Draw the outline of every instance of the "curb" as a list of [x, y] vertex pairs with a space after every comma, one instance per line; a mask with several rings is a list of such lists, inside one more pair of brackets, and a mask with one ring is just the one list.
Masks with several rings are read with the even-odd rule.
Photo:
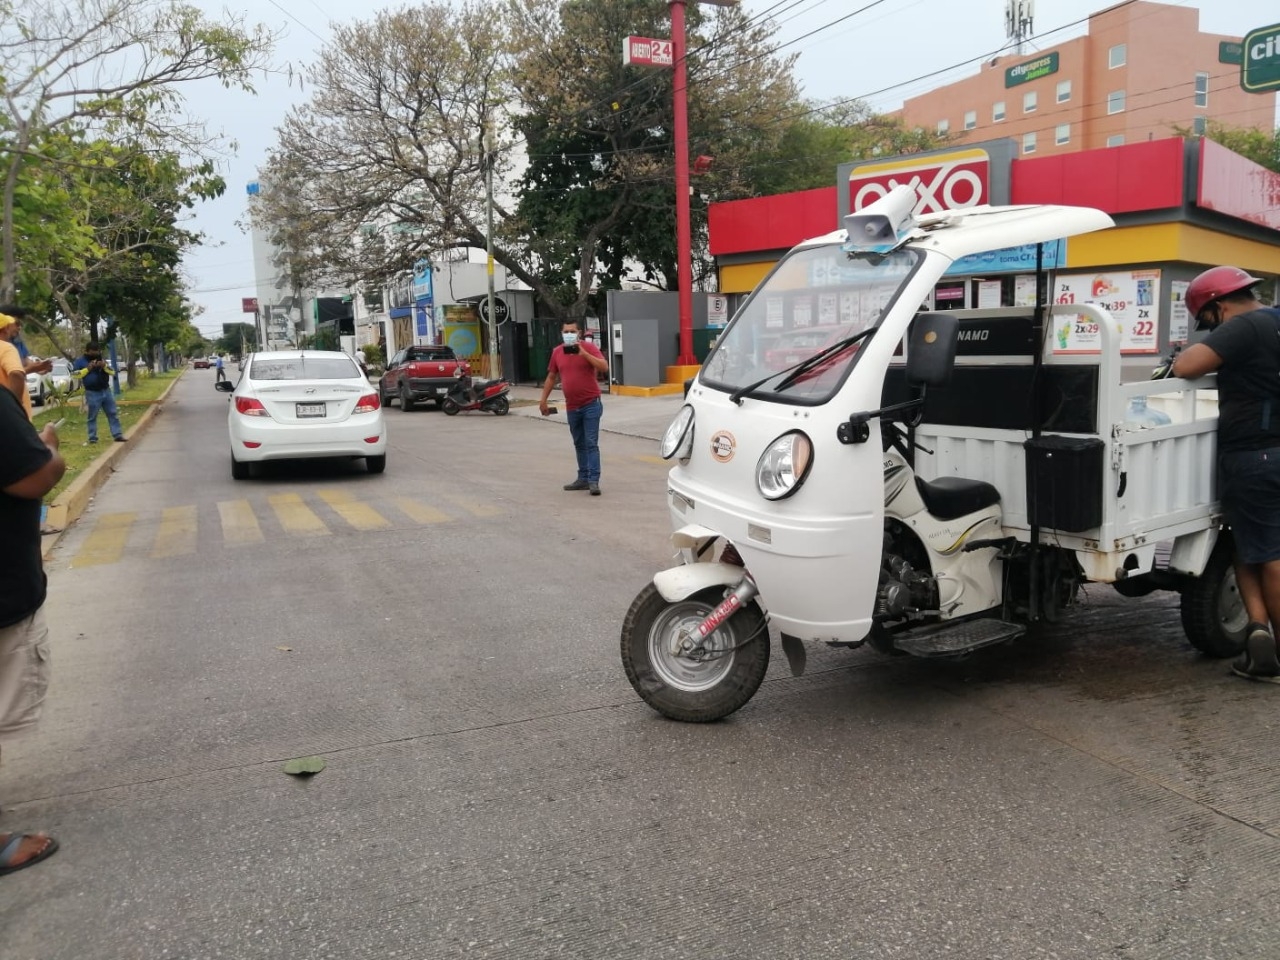
[[[55, 531], [42, 537], [41, 546], [42, 558], [47, 559], [66, 530], [84, 513], [92, 499], [114, 471], [117, 463], [125, 458], [133, 448], [132, 444], [120, 445], [112, 444], [104, 454], [92, 462], [59, 496], [48, 508], [46, 525], [54, 527]], [[167, 397], [182, 378], [181, 374], [153, 401], [147, 401], [150, 407], [126, 435], [130, 441], [143, 434], [158, 414]]]

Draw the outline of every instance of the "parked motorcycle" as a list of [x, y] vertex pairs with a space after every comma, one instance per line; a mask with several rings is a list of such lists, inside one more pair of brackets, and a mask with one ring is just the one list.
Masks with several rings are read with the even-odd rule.
[[510, 406], [509, 395], [511, 387], [510, 383], [503, 379], [487, 379], [475, 378], [467, 374], [459, 366], [457, 377], [441, 403], [441, 408], [446, 415], [453, 416], [462, 411], [478, 410], [491, 412], [498, 416], [502, 416], [508, 413]]

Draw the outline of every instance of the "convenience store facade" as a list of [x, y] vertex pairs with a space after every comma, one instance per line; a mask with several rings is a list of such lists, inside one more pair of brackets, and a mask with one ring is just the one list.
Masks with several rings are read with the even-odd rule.
[[[1207, 139], [1168, 139], [1033, 159], [1018, 159], [1015, 140], [1004, 139], [916, 155], [840, 165], [834, 187], [710, 205], [709, 248], [716, 260], [720, 290], [734, 310], [786, 251], [799, 241], [840, 228], [843, 216], [864, 208], [897, 184], [912, 184], [920, 198], [919, 214], [986, 204], [1059, 204], [1094, 207], [1112, 214], [1117, 227], [1045, 246], [994, 251], [958, 261], [932, 292], [929, 310], [1033, 305], [1037, 255], [1053, 274], [1053, 302], [1096, 302], [1104, 305], [1120, 324], [1123, 352], [1133, 356], [1161, 354], [1189, 337], [1192, 324], [1183, 302], [1188, 282], [1205, 268], [1225, 263], [1239, 266], [1264, 279], [1263, 298], [1275, 303], [1280, 269], [1280, 177]], [[1097, 349], [1098, 334], [1085, 324], [1062, 323], [1054, 332], [1056, 352], [1079, 353]], [[799, 305], [793, 316], [782, 318], [782, 329], [866, 319], [823, 315], [811, 305]]]

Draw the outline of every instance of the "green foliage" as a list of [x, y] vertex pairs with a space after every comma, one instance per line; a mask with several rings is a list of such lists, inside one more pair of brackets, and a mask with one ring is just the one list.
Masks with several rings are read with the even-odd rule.
[[[529, 144], [530, 164], [519, 186], [518, 226], [555, 298], [573, 316], [590, 306], [589, 290], [616, 288], [639, 267], [639, 279], [670, 290], [676, 286], [673, 81], [671, 72], [623, 66], [617, 54], [617, 38], [630, 34], [666, 37], [671, 32], [664, 7], [639, 0], [520, 0], [519, 9], [526, 30], [543, 40], [514, 49], [515, 77], [523, 108], [514, 123]], [[689, 91], [688, 122], [690, 153], [714, 158], [710, 170], [694, 179], [695, 201], [691, 206], [693, 237], [705, 237], [705, 196], [721, 199], [753, 194], [752, 169], [780, 146], [787, 117], [799, 109], [791, 70], [793, 58], [776, 55], [771, 22], [757, 22], [738, 8], [710, 14], [691, 4], [687, 9]], [[708, 270], [710, 263], [698, 257], [694, 267]]]
[[221, 354], [242, 355], [252, 352], [257, 349], [257, 328], [251, 324], [238, 324], [239, 329], [216, 339], [213, 346], [214, 351]]
[[[0, 8], [11, 29], [0, 46], [0, 157], [0, 211], [0, 298], [17, 299], [51, 316], [51, 300], [66, 309], [58, 275], [86, 274], [112, 245], [101, 236], [105, 222], [118, 211], [114, 204], [132, 178], [173, 179], [184, 162], [185, 205], [220, 194], [222, 186], [207, 155], [222, 143], [187, 116], [180, 88], [193, 81], [216, 79], [226, 86], [250, 90], [253, 72], [265, 65], [274, 38], [261, 27], [247, 28], [239, 21], [208, 21], [199, 9], [176, 0], [13, 0]], [[138, 266], [148, 267], [146, 251], [137, 253]], [[149, 162], [171, 170], [142, 170]]]
[[[1210, 119], [1207, 124], [1205, 136], [1232, 151], [1274, 172], [1280, 173], [1280, 128], [1269, 130], [1257, 128], [1243, 128], [1231, 127]], [[1184, 137], [1196, 136], [1189, 128], [1175, 127], [1177, 134]]]

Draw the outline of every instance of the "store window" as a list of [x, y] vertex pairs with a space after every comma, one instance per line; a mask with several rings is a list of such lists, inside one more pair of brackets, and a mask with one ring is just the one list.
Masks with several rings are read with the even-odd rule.
[[1106, 143], [1106, 147], [1115, 147], [1125, 145], [1125, 135], [1112, 135], [1107, 138]]
[[1071, 81], [1068, 79], [1059, 82], [1056, 87], [1056, 102], [1061, 103], [1068, 102], [1071, 98]]
[[977, 117], [976, 111], [967, 111], [964, 115], [964, 130], [973, 130], [977, 124], [976, 115]]
[[1070, 124], [1065, 123], [1057, 125], [1055, 132], [1055, 144], [1059, 146], [1067, 145], [1070, 141]]
[[1194, 99], [1194, 105], [1198, 108], [1205, 108], [1208, 106], [1209, 78], [1209, 74], [1205, 72], [1197, 72], [1195, 76]]
[[1023, 107], [1024, 113], [1029, 113], [1034, 112], [1037, 108], [1037, 95], [1036, 91], [1030, 91], [1024, 94]]
[[992, 113], [992, 118], [993, 122], [999, 122], [1004, 120], [1006, 116], [1006, 101], [998, 101], [993, 104]]
[[949, 131], [949, 120], [943, 119], [944, 120], [939, 120], [936, 127], [937, 133], [944, 134]]
[[967, 285], [963, 279], [939, 283], [934, 289], [934, 310], [958, 310], [965, 309], [967, 305]]
[[1036, 149], [1036, 132], [1024, 133], [1022, 144], [1022, 153], [1027, 154], [1034, 153]]
[[1193, 118], [1193, 133], [1197, 136], [1204, 136], [1207, 128], [1207, 118], [1202, 115]]
[[1109, 48], [1109, 68], [1113, 69], [1125, 66], [1127, 62], [1127, 44], [1119, 44]]
[[1109, 92], [1107, 100], [1107, 111], [1108, 115], [1116, 114], [1124, 111], [1126, 107], [1126, 94], [1124, 90]]

